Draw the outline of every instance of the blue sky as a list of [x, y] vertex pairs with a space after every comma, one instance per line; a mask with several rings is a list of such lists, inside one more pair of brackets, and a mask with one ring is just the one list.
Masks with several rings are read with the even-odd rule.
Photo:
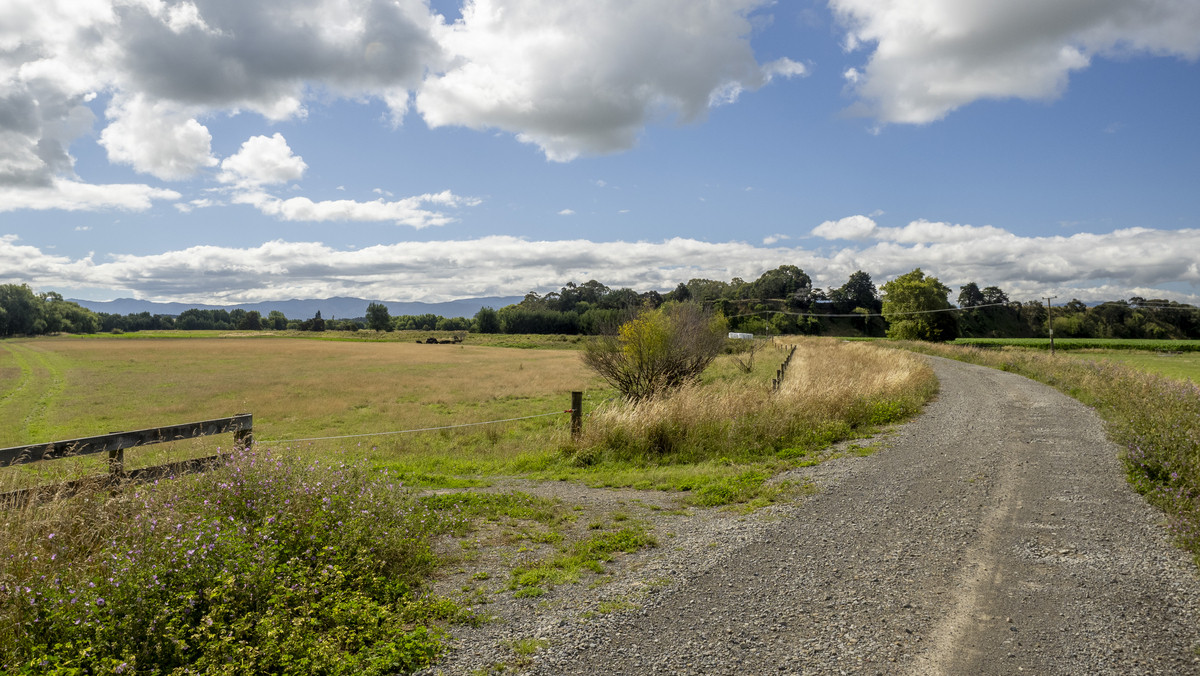
[[411, 0], [300, 0], [288, 3], [142, 0], [18, 1], [0, 9], [0, 280], [80, 298], [228, 303], [336, 296], [430, 301], [553, 290], [570, 280], [663, 291], [691, 278], [750, 279], [780, 264], [798, 265], [828, 289], [862, 268], [878, 285], [918, 266], [950, 285], [998, 285], [1016, 300], [1050, 295], [1094, 301], [1144, 296], [1200, 302], [1200, 5], [1192, 0], [831, 0], [827, 2], [735, 0], [479, 0], [469, 3]]

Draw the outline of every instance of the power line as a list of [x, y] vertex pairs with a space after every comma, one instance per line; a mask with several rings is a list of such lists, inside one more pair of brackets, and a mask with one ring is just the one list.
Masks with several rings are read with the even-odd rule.
[[[827, 313], [806, 313], [790, 312], [782, 310], [769, 310], [765, 309], [753, 312], [732, 315], [728, 317], [739, 317], [752, 316], [765, 313], [776, 314], [782, 314], [800, 317], [839, 318], [885, 317], [883, 313], [853, 313], [847, 314]], [[897, 316], [938, 313], [945, 312], [958, 312], [989, 307], [1009, 306], [1011, 303], [998, 303], [982, 304], [964, 308], [960, 307], [955, 307], [931, 310], [910, 311], [890, 313], [886, 316]], [[769, 299], [773, 300], [783, 300], [781, 299]]]

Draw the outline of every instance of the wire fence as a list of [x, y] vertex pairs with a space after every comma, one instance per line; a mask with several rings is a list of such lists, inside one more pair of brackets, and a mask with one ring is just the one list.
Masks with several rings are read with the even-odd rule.
[[259, 445], [271, 443], [275, 444], [348, 439], [353, 438], [376, 437], [447, 430], [488, 425], [534, 419], [573, 413], [573, 408], [568, 410], [511, 418], [441, 426], [382, 432], [289, 439], [271, 439], [258, 441]]

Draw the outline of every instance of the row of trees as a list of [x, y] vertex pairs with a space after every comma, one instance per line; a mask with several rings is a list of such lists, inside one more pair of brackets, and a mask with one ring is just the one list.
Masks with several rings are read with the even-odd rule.
[[73, 302], [65, 301], [60, 294], [53, 292], [36, 294], [26, 285], [0, 284], [0, 337], [19, 335], [35, 335], [60, 332], [77, 333], [93, 333], [100, 330], [101, 325], [97, 315]]
[[36, 294], [26, 285], [0, 285], [0, 336], [58, 333], [124, 332], [164, 329], [195, 330], [285, 330], [322, 331], [371, 329], [380, 331], [409, 330], [493, 333], [606, 334], [645, 308], [652, 310], [671, 302], [691, 302], [726, 318], [729, 330], [758, 334], [813, 334], [915, 337], [942, 341], [958, 337], [1032, 337], [1048, 335], [1051, 321], [1055, 334], [1064, 337], [1143, 338], [1200, 338], [1200, 309], [1171, 301], [1138, 297], [1091, 306], [1074, 299], [1050, 310], [1039, 301], [1012, 302], [1001, 288], [972, 282], [959, 287], [956, 306], [951, 303], [952, 289], [917, 269], [877, 288], [867, 272], [855, 271], [842, 286], [825, 290], [813, 287], [811, 277], [798, 267], [786, 265], [768, 271], [754, 281], [692, 279], [667, 293], [612, 289], [594, 280], [582, 284], [568, 283], [557, 292], [527, 294], [522, 302], [497, 309], [484, 307], [472, 318], [448, 318], [433, 314], [391, 316], [385, 303], [370, 303], [362, 319], [323, 319], [319, 311], [312, 319], [290, 319], [277, 310], [264, 317], [256, 310], [190, 309], [177, 316], [143, 313], [124, 315], [91, 312], [53, 292]]

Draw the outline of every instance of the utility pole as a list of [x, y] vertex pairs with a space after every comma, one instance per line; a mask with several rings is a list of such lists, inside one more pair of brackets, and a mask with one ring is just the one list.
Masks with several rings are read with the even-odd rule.
[[1052, 307], [1051, 300], [1057, 298], [1057, 296], [1053, 296], [1049, 297], [1046, 297], [1047, 303], [1048, 320], [1047, 322], [1049, 330], [1050, 350], [1053, 356], [1055, 352], [1054, 343], [1054, 335], [1052, 321]]

